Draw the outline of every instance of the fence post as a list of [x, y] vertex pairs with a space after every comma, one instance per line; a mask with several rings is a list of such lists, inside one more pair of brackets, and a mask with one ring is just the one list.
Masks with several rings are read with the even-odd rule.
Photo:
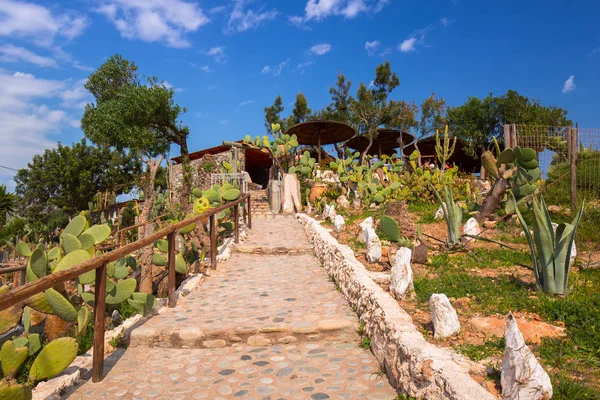
[[93, 359], [92, 382], [96, 383], [101, 381], [103, 376], [104, 354], [105, 322], [105, 308], [106, 286], [106, 263], [96, 269], [94, 314], [94, 327], [93, 350]]
[[19, 271], [19, 286], [21, 286], [25, 284], [26, 282], [26, 271], [25, 269], [21, 269], [23, 270]]
[[578, 147], [578, 123], [576, 123], [576, 128], [569, 128], [569, 141], [568, 145], [569, 151], [570, 175], [570, 208], [572, 213], [574, 213], [577, 207], [577, 165]]
[[247, 199], [247, 208], [248, 228], [251, 229], [252, 229], [252, 223], [251, 204], [251, 195], [249, 195]]
[[175, 259], [175, 232], [171, 232], [167, 237], [168, 243], [168, 307], [171, 308], [175, 307], [176, 303], [175, 292], [176, 294], [176, 282]]
[[504, 124], [503, 126], [504, 134], [504, 138], [505, 148], [511, 148], [513, 147], [511, 141], [512, 141], [511, 132], [511, 125], [509, 124]]
[[237, 205], [233, 207], [234, 228], [234, 243], [238, 244], [239, 242], [239, 205]]
[[217, 265], [216, 254], [216, 241], [217, 243], [216, 234], [216, 219], [217, 215], [213, 213], [210, 217], [210, 251], [211, 265], [211, 269], [216, 270]]

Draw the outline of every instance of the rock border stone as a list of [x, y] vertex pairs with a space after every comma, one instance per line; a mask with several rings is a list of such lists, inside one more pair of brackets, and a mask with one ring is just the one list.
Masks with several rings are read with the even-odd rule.
[[328, 273], [335, 280], [349, 304], [357, 313], [366, 333], [370, 337], [372, 351], [392, 385], [401, 392], [417, 398], [427, 398], [459, 400], [491, 400], [497, 398], [469, 376], [470, 372], [480, 374], [485, 371], [485, 366], [471, 361], [450, 349], [438, 347], [426, 341], [413, 323], [411, 317], [393, 298], [371, 279], [365, 266], [356, 259], [351, 248], [336, 241], [318, 221], [304, 214], [296, 214], [314, 247], [315, 253]]

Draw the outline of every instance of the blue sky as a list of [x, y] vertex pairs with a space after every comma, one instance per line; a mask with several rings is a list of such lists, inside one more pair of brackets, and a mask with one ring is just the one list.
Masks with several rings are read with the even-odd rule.
[[[599, 101], [600, 85], [600, 31], [596, 28], [600, 5], [597, 1], [511, 1], [449, 0], [421, 1], [385, 0], [198, 0], [115, 0], [31, 1], [0, 0], [0, 165], [22, 169], [32, 157], [60, 141], [67, 144], [82, 138], [79, 122], [85, 103], [91, 100], [83, 87], [86, 77], [115, 52], [137, 63], [143, 74], [157, 76], [176, 89], [176, 101], [189, 110], [182, 119], [190, 128], [189, 146], [192, 151], [263, 132], [263, 108], [281, 93], [288, 113], [296, 93], [302, 90], [313, 109], [329, 104], [328, 87], [335, 83], [337, 72], [343, 72], [353, 83], [354, 90], [360, 82], [370, 83], [377, 65], [387, 59], [402, 81], [393, 98], [419, 102], [434, 92], [456, 106], [471, 96], [505, 93], [507, 89], [568, 109], [570, 118], [585, 127], [600, 127]], [[0, 182], [14, 188], [11, 170], [0, 168]], [[178, 155], [178, 149], [174, 147], [170, 156]]]

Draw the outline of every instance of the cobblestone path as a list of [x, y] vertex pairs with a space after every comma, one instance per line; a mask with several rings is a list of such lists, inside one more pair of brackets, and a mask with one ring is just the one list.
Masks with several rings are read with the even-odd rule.
[[239, 399], [275, 400], [282, 399], [395, 399], [397, 395], [380, 372], [380, 367], [370, 352], [359, 347], [358, 320], [313, 254], [307, 251], [309, 244], [302, 228], [293, 218], [280, 217], [273, 219], [255, 221], [249, 236], [228, 261], [220, 263], [217, 270], [198, 288], [179, 303], [177, 307], [152, 318], [132, 333], [130, 346], [125, 350], [119, 350], [105, 360], [105, 379], [96, 385], [89, 381], [64, 397], [71, 399]]

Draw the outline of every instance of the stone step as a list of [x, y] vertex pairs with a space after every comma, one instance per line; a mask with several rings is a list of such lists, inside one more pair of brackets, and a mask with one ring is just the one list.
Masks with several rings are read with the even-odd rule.
[[237, 253], [259, 255], [287, 255], [314, 254], [314, 249], [311, 244], [301, 243], [293, 244], [282, 246], [275, 246], [260, 244], [252, 244], [240, 243], [232, 246], [232, 252]]
[[361, 340], [356, 332], [358, 327], [354, 321], [339, 319], [322, 319], [324, 320], [310, 322], [306, 321], [293, 324], [268, 324], [261, 326], [227, 326], [215, 325], [203, 327], [178, 325], [170, 327], [150, 326], [143, 326], [134, 330], [130, 337], [129, 347], [189, 348], [218, 348], [238, 345], [242, 344], [255, 347], [321, 341], [334, 341], [338, 343], [356, 342]]

